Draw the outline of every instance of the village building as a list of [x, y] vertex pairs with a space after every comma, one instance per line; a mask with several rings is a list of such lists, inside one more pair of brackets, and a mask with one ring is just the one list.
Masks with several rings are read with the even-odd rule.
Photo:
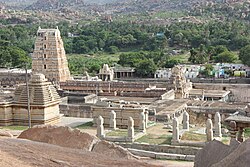
[[164, 68], [156, 70], [155, 75], [154, 73], [154, 78], [161, 78], [170, 79], [170, 78], [172, 74], [172, 69], [170, 68]]

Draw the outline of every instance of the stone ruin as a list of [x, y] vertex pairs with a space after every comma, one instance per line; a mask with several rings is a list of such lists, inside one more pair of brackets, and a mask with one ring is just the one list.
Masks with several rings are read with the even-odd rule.
[[173, 119], [173, 131], [172, 135], [173, 133], [172, 137], [172, 141], [171, 141], [173, 144], [181, 142], [180, 141], [179, 135], [180, 137], [179, 132], [179, 123], [177, 118], [175, 116]]
[[[59, 103], [62, 101], [56, 90], [54, 86], [47, 80], [43, 74], [33, 74], [28, 84], [29, 90], [30, 103], [31, 123], [33, 125], [46, 124], [52, 124], [60, 122]], [[20, 85], [15, 89], [14, 97], [13, 101], [5, 102], [0, 105], [0, 125], [22, 125], [27, 126], [29, 121], [27, 113], [28, 113], [27, 103], [28, 103], [27, 96], [28, 98], [27, 92], [26, 85]]]
[[[146, 133], [146, 127], [147, 121], [144, 119], [147, 119], [144, 112], [141, 112], [139, 120], [139, 127], [137, 127], [139, 131], [139, 136], [138, 134], [136, 138], [135, 136], [135, 132], [134, 127], [135, 127], [134, 120], [132, 117], [129, 117], [127, 123], [127, 137], [124, 138], [122, 137], [117, 136], [116, 138], [111, 137], [111, 138], [106, 136], [104, 128], [104, 120], [102, 116], [100, 114], [96, 121], [97, 127], [97, 134], [96, 136], [101, 139], [104, 139], [108, 141], [126, 141], [133, 142], [135, 139], [140, 137]], [[110, 116], [109, 123], [109, 130], [108, 128], [107, 132], [118, 130], [119, 130], [116, 126], [116, 112], [113, 110], [112, 110], [109, 115]]]
[[206, 125], [206, 129], [207, 141], [212, 141], [214, 136], [213, 135], [213, 124], [211, 119], [207, 119]]
[[103, 124], [104, 122], [102, 116], [99, 116], [97, 120], [97, 137], [101, 139], [105, 138], [104, 128]]
[[114, 130], [118, 129], [116, 127], [116, 114], [114, 110], [113, 109], [110, 113], [110, 128]]
[[114, 72], [113, 68], [111, 68], [107, 65], [109, 64], [104, 64], [102, 69], [99, 70], [99, 78], [103, 81], [113, 81], [114, 77]]
[[192, 85], [190, 81], [186, 79], [183, 71], [181, 67], [180, 66], [176, 66], [172, 68], [172, 74], [170, 78], [170, 84], [171, 84], [170, 88], [172, 88], [175, 92], [175, 98], [177, 99], [188, 98], [189, 94], [189, 90], [192, 89]]

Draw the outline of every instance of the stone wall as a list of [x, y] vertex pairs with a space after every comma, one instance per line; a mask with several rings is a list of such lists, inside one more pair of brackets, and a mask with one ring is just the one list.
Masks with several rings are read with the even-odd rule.
[[144, 144], [138, 143], [119, 143], [120, 146], [127, 148], [131, 148], [141, 150], [151, 151], [165, 153], [179, 154], [188, 155], [194, 155], [201, 149], [197, 147], [181, 146], [163, 145], [155, 145], [143, 143]]
[[119, 95], [126, 97], [138, 97], [153, 98], [157, 98], [161, 97], [164, 93], [165, 92], [121, 92], [121, 94]]
[[[25, 73], [14, 73], [4, 72], [0, 72], [0, 85], [3, 86], [14, 86], [16, 85], [25, 83]], [[30, 78], [30, 74], [28, 74], [28, 78]]]
[[1, 104], [0, 107], [0, 124], [1, 126], [5, 126], [12, 125], [13, 124], [12, 115], [12, 108], [11, 104], [7, 103], [3, 104]]
[[92, 114], [91, 107], [92, 109], [91, 105], [86, 105], [88, 104], [84, 105], [70, 104], [60, 104], [59, 109], [60, 107], [60, 113], [66, 115], [64, 116], [73, 117], [88, 118], [92, 118]]
[[60, 87], [64, 90], [74, 91], [85, 92], [90, 92], [94, 93], [99, 92], [118, 92], [116, 93], [123, 92], [144, 92], [146, 88], [150, 87], [148, 86], [150, 85], [146, 83], [132, 82], [112, 82], [94, 81], [78, 81], [74, 80], [76, 81], [72, 81], [62, 82], [60, 83]]
[[170, 99], [175, 99], [175, 94], [174, 90], [169, 90], [169, 91], [161, 95], [161, 100]]

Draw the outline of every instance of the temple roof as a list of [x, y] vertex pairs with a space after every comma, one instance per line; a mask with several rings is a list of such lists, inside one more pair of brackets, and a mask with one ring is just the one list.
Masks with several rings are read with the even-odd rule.
[[224, 120], [227, 121], [229, 122], [232, 121], [243, 123], [250, 123], [250, 117], [243, 115], [233, 115], [231, 116], [230, 116]]
[[[31, 77], [29, 84], [30, 106], [31, 105], [45, 105], [53, 103], [59, 103], [60, 101], [60, 97], [57, 92], [54, 86], [49, 82], [47, 80], [43, 74], [33, 74]], [[14, 103], [19, 104], [27, 104], [27, 96], [26, 85], [20, 85], [16, 90], [15, 92]]]

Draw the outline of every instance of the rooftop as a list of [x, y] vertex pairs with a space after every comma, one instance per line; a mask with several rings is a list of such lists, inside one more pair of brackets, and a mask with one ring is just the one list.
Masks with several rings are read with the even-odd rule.
[[204, 92], [204, 96], [207, 97], [223, 97], [227, 96], [230, 92], [231, 91], [217, 90], [211, 90], [195, 89], [191, 89], [189, 93], [191, 96], [202, 96], [203, 94], [203, 90]]
[[224, 120], [229, 122], [230, 121], [234, 121], [238, 123], [250, 123], [250, 117], [243, 115], [233, 115], [231, 116], [230, 116]]

